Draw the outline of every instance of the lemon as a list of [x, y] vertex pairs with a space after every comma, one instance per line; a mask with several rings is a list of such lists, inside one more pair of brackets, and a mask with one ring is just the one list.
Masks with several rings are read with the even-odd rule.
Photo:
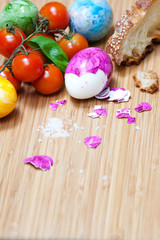
[[0, 76], [0, 118], [1, 118], [8, 115], [8, 114], [12, 112], [16, 105], [17, 101], [17, 93], [15, 87], [6, 79]]

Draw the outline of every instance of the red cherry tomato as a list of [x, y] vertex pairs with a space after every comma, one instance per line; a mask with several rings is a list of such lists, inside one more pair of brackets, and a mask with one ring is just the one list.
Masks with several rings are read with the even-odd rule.
[[48, 2], [50, 3], [46, 3], [40, 10], [40, 14], [43, 18], [47, 18], [49, 21], [48, 31], [49, 30], [66, 29], [68, 27], [70, 20], [70, 18], [69, 13], [67, 9], [62, 3], [56, 2]]
[[88, 43], [86, 38], [80, 34], [78, 33], [74, 33], [69, 40], [67, 37], [63, 37], [59, 42], [59, 45], [66, 54], [69, 60], [77, 53], [81, 50], [86, 49], [84, 48], [88, 48]]
[[22, 30], [20, 29], [16, 30], [15, 28], [14, 31], [15, 29], [15, 33], [12, 32], [8, 32], [6, 28], [2, 28], [4, 29], [0, 30], [0, 54], [7, 58], [9, 58], [12, 54], [15, 49], [21, 44], [22, 40], [21, 34], [25, 40], [26, 37]]
[[34, 35], [30, 38], [30, 39], [34, 37], [41, 36], [47, 37], [53, 40], [55, 40], [55, 37], [54, 39], [53, 35], [46, 33], [38, 33]]
[[[19, 90], [21, 85], [21, 81], [20, 81], [13, 77], [11, 73], [7, 67], [0, 73], [0, 77], [1, 76], [5, 78], [11, 82], [17, 91]], [[2, 67], [4, 66], [0, 66], [0, 70]]]
[[40, 77], [43, 72], [43, 62], [41, 58], [37, 55], [33, 53], [29, 53], [27, 57], [25, 54], [23, 54], [17, 55], [13, 60], [12, 65], [12, 69], [14, 77], [21, 81], [26, 82], [32, 82], [36, 80], [36, 79]]
[[63, 83], [63, 75], [59, 69], [59, 68], [52, 64], [47, 64], [49, 65], [45, 67], [44, 70], [43, 74], [36, 80], [32, 83], [33, 87], [40, 93], [46, 95], [52, 94], [58, 91], [62, 87]]
[[28, 47], [26, 48], [27, 52], [31, 51], [31, 53], [35, 54], [40, 57], [44, 65], [46, 62], [46, 57], [45, 56], [41, 51], [33, 49], [34, 48]]

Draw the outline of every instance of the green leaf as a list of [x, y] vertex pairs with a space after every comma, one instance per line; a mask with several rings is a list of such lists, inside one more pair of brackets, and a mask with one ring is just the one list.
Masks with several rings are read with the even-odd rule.
[[68, 58], [67, 56], [60, 47], [58, 43], [55, 41], [49, 38], [41, 36], [36, 36], [27, 41], [27, 43], [30, 47], [35, 48], [40, 48], [43, 53], [63, 72], [65, 72], [65, 70], [68, 64]]

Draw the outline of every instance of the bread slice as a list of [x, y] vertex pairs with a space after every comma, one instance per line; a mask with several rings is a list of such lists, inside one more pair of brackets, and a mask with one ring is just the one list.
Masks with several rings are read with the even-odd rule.
[[135, 83], [137, 87], [140, 87], [140, 90], [145, 91], [147, 91], [149, 93], [153, 93], [157, 90], [159, 89], [159, 78], [156, 72], [154, 72], [151, 70], [146, 72], [142, 71], [139, 71], [133, 75], [133, 78]]
[[111, 54], [111, 56], [114, 62], [119, 65], [123, 64], [128, 65], [135, 64], [139, 64], [142, 59], [144, 58], [147, 53], [153, 51], [153, 42], [160, 42], [160, 0], [139, 0], [132, 6], [131, 10], [127, 10], [125, 15], [122, 16], [116, 24], [114, 33], [109, 39], [106, 45], [106, 49], [107, 53]]

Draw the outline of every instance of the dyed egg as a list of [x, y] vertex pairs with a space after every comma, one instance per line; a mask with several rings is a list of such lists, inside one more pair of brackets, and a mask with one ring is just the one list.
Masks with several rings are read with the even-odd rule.
[[72, 97], [79, 99], [85, 99], [93, 97], [98, 94], [106, 88], [109, 83], [110, 82], [113, 71], [113, 65], [111, 59], [107, 53], [103, 50], [99, 48], [93, 47], [89, 47], [77, 53], [70, 61], [66, 69], [65, 74], [65, 85], [68, 92]]
[[8, 115], [8, 114], [12, 112], [16, 105], [17, 101], [17, 93], [15, 87], [6, 79], [0, 76], [0, 118], [1, 118]]
[[89, 42], [93, 42], [101, 39], [107, 34], [111, 27], [113, 19], [113, 15], [112, 10], [109, 4], [106, 0], [77, 0], [75, 1], [74, 1], [69, 10], [71, 23], [71, 27], [77, 32], [83, 35]]

